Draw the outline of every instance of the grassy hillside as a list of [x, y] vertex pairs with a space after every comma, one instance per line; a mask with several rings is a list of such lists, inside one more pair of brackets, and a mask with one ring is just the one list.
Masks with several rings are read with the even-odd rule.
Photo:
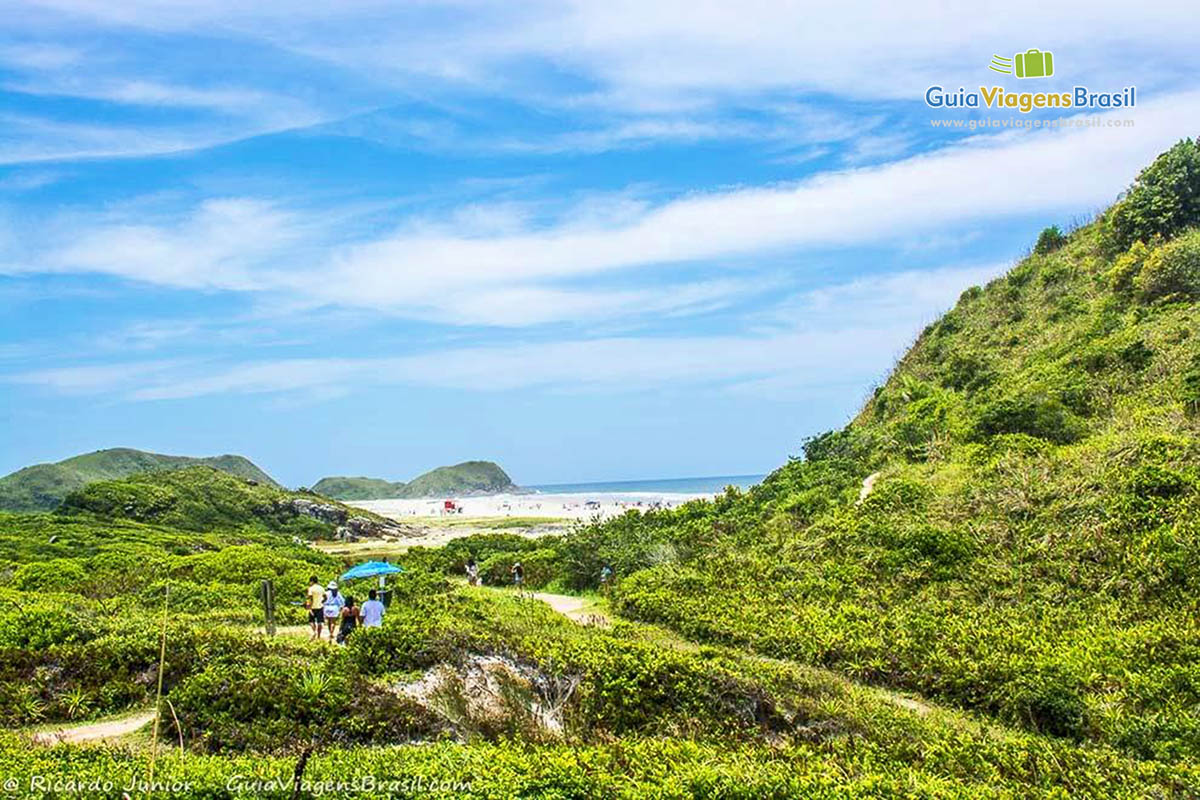
[[342, 500], [356, 500], [398, 498], [415, 498], [496, 493], [516, 488], [504, 470], [495, 463], [487, 461], [468, 461], [456, 465], [439, 467], [423, 474], [406, 484], [371, 478], [334, 476], [323, 478], [312, 487], [313, 491], [326, 496]]
[[[693, 638], [750, 646], [763, 653], [830, 667], [870, 683], [913, 690], [1035, 730], [1083, 740], [1105, 741], [1145, 759], [1200, 756], [1200, 273], [1200, 147], [1184, 141], [1144, 173], [1126, 197], [1094, 223], [1065, 236], [1051, 228], [1031, 253], [1002, 278], [965, 292], [955, 308], [927, 329], [849, 426], [807, 442], [804, 459], [791, 461], [749, 492], [673, 512], [618, 520], [585, 532], [594, 551], [625, 575], [617, 595], [623, 613], [667, 624]], [[581, 573], [594, 575], [600, 562], [592, 561]], [[873, 490], [859, 501], [872, 474]]]
[[197, 465], [208, 466], [242, 478], [251, 479], [270, 486], [277, 486], [273, 479], [249, 460], [241, 456], [229, 455], [199, 458], [165, 455], [125, 448], [113, 448], [76, 456], [59, 462], [30, 466], [0, 478], [0, 510], [21, 511], [47, 510], [56, 507], [67, 494], [93, 481], [121, 478], [132, 474], [160, 470], [170, 470]]
[[382, 479], [363, 477], [333, 476], [323, 478], [311, 487], [312, 491], [324, 496], [341, 500], [369, 500], [401, 497], [405, 487], [404, 482], [392, 482]]
[[445, 495], [478, 493], [477, 494], [501, 492], [515, 488], [509, 476], [497, 464], [487, 461], [469, 461], [450, 466], [438, 467], [415, 478], [405, 486], [405, 497], [427, 497]]
[[60, 516], [87, 514], [110, 519], [130, 520], [192, 531], [236, 531], [253, 529], [310, 538], [332, 538], [338, 529], [353, 519], [361, 520], [364, 526], [381, 525], [386, 522], [376, 515], [310, 494], [290, 491], [236, 477], [210, 467], [194, 466], [183, 470], [134, 474], [119, 480], [93, 482], [67, 495], [59, 509]]
[[1066, 235], [1051, 227], [1007, 275], [965, 292], [953, 310], [927, 328], [849, 426], [806, 442], [803, 458], [790, 461], [751, 490], [669, 512], [635, 513], [556, 539], [528, 542], [456, 542], [497, 564], [529, 560], [531, 580], [594, 587], [603, 563], [616, 566], [616, 607], [627, 616], [667, 625], [691, 639], [751, 648], [766, 655], [830, 668], [871, 684], [914, 691], [1033, 731], [1111, 745], [1140, 758], [1169, 760], [1200, 757], [1200, 194], [1200, 146], [1185, 140], [1144, 172], [1125, 197], [1093, 223]]

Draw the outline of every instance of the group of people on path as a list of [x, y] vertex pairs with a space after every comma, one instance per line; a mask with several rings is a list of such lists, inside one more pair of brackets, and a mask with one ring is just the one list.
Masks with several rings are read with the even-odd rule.
[[317, 576], [312, 576], [306, 594], [304, 606], [308, 612], [308, 617], [313, 639], [320, 640], [324, 631], [328, 632], [329, 640], [342, 644], [359, 627], [381, 627], [385, 609], [384, 605], [378, 598], [378, 592], [374, 589], [369, 590], [368, 600], [359, 607], [352, 596], [346, 596], [341, 593], [336, 581], [331, 581], [323, 588]]
[[[518, 593], [522, 593], [525, 581], [525, 569], [521, 561], [515, 561], [510, 568], [510, 574], [512, 582]], [[599, 575], [599, 588], [602, 595], [607, 596], [613, 582], [614, 572], [610, 564], [604, 563]], [[473, 557], [468, 557], [465, 563], [464, 568], [469, 586], [480, 586], [481, 582], [478, 565]]]
[[[469, 586], [478, 586], [482, 585], [479, 573], [479, 566], [473, 557], [469, 557], [465, 562], [464, 569]], [[514, 586], [520, 591], [524, 583], [524, 568], [519, 560], [511, 566], [510, 571]]]

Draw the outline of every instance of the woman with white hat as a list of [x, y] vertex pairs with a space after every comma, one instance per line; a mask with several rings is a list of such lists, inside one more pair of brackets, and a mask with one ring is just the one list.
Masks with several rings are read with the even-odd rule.
[[333, 641], [336, 633], [335, 629], [345, 603], [343, 596], [339, 593], [337, 581], [331, 581], [328, 585], [323, 606], [323, 615], [331, 641]]

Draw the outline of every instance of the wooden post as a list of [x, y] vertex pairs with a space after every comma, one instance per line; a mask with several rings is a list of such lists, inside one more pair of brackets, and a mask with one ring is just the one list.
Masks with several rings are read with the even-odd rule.
[[263, 580], [261, 588], [262, 600], [264, 608], [266, 623], [266, 634], [272, 636], [276, 633], [275, 622], [275, 602], [273, 581], [269, 580]]
[[165, 667], [165, 657], [169, 599], [169, 583], [165, 584], [159, 666], [158, 671], [154, 721], [152, 739], [152, 749], [149, 761], [149, 770], [148, 783], [153, 786], [154, 780], [155, 764], [158, 750], [163, 682]]

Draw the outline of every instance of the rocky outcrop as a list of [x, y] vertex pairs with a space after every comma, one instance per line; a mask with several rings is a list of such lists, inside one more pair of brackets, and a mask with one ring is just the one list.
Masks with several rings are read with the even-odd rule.
[[516, 730], [533, 739], [558, 739], [564, 735], [564, 708], [580, 684], [579, 676], [552, 676], [535, 667], [504, 656], [472, 654], [465, 657], [457, 664], [441, 664], [429, 670], [418, 680], [398, 686], [398, 691], [446, 720], [465, 738], [475, 735], [495, 736]]
[[404, 529], [362, 515], [353, 515], [345, 508], [337, 505], [301, 498], [294, 498], [277, 502], [274, 511], [283, 513], [310, 517], [326, 523], [336, 525], [335, 538], [342, 541], [356, 541], [360, 539], [395, 537], [403, 537], [407, 535]]

